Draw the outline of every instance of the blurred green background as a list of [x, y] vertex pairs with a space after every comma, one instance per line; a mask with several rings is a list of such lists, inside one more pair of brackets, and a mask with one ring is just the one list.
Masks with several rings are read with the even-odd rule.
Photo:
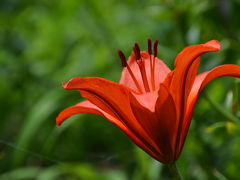
[[[172, 68], [175, 57], [185, 46], [205, 42], [212, 39], [218, 39], [223, 47], [219, 52], [203, 55], [199, 72], [203, 72], [221, 64], [240, 64], [240, 0], [0, 0], [0, 108], [1, 112], [0, 129], [0, 180], [62, 180], [144, 180], [171, 179], [168, 168], [152, 159], [135, 145], [117, 128], [104, 119], [94, 115], [77, 115], [69, 119], [61, 126], [57, 128], [55, 124], [55, 118], [61, 110], [82, 100], [78, 92], [64, 90], [61, 86], [61, 81], [66, 81], [76, 76], [96, 76], [119, 82], [122, 68], [116, 50], [121, 49], [128, 57], [135, 42], [139, 43], [141, 48], [147, 50], [147, 38], [159, 39], [158, 56]], [[222, 78], [214, 81], [205, 88], [196, 106], [191, 127], [181, 156], [178, 163], [183, 176], [187, 179], [203, 180], [208, 179], [240, 179], [240, 130], [239, 121], [240, 113], [239, 102], [240, 98], [239, 93], [240, 82], [232, 78]]]

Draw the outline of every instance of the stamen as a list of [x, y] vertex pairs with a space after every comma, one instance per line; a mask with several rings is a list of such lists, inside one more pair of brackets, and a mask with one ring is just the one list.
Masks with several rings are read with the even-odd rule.
[[152, 88], [154, 91], [155, 87], [154, 78], [153, 69], [152, 54], [152, 42], [150, 38], [148, 38], [148, 51], [150, 59], [150, 65], [151, 79]]
[[139, 45], [136, 42], [135, 45], [133, 48], [134, 51], [136, 56], [136, 60], [140, 70], [141, 75], [143, 82], [144, 87], [146, 91], [146, 92], [150, 92], [150, 89], [148, 83], [146, 72], [145, 67], [145, 63], [142, 59], [141, 57]]
[[121, 60], [122, 66], [127, 68], [128, 71], [136, 86], [140, 93], [142, 93], [142, 92], [141, 88], [134, 75], [131, 69], [127, 63], [126, 58], [124, 54], [121, 50], [118, 50], [118, 53]]
[[159, 39], [155, 40], [154, 45], [154, 52], [153, 65], [153, 90], [155, 90], [155, 57], [157, 57], [157, 48], [159, 40], [157, 40]]
[[152, 42], [150, 38], [148, 38], [148, 53], [151, 54], [152, 54]]
[[146, 92], [150, 92], [150, 90], [147, 78], [145, 67], [145, 61], [141, 60], [141, 72], [140, 70], [143, 82]]
[[136, 58], [137, 60], [141, 59], [140, 50], [139, 46], [136, 42], [134, 46]]
[[121, 60], [121, 63], [122, 67], [126, 67], [127, 65], [126, 57], [125, 57], [124, 53], [120, 50], [118, 50], [118, 53]]
[[157, 40], [159, 39], [155, 40], [154, 45], [154, 57], [157, 57], [157, 48], [159, 40]]

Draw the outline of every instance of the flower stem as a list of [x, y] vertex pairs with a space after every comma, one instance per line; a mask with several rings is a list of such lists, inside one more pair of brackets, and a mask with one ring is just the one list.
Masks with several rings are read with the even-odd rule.
[[183, 180], [180, 172], [176, 163], [177, 162], [172, 162], [174, 163], [168, 164], [168, 166], [171, 172], [176, 180]]

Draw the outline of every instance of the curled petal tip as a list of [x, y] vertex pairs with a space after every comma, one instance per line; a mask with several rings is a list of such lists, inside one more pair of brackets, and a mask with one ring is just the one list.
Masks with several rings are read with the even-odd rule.
[[59, 127], [62, 123], [62, 122], [59, 118], [58, 116], [56, 119], [56, 126]]
[[66, 82], [62, 82], [62, 86], [65, 90], [67, 87], [67, 83]]
[[207, 43], [203, 44], [208, 47], [215, 48], [217, 52], [221, 47], [221, 46], [218, 40], [210, 40], [212, 41], [208, 41]]

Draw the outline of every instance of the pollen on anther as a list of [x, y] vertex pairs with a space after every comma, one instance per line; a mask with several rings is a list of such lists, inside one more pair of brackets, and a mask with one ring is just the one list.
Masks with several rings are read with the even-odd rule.
[[154, 45], [154, 57], [157, 57], [157, 48], [159, 40], [155, 40]]
[[141, 58], [139, 45], [136, 43], [135, 44], [133, 48], [134, 51], [136, 56], [136, 60], [139, 60]]
[[121, 50], [118, 50], [118, 54], [121, 60], [121, 63], [122, 67], [126, 67], [127, 65], [126, 58], [124, 54]]
[[152, 42], [150, 38], [148, 38], [148, 52], [151, 56], [152, 52]]

